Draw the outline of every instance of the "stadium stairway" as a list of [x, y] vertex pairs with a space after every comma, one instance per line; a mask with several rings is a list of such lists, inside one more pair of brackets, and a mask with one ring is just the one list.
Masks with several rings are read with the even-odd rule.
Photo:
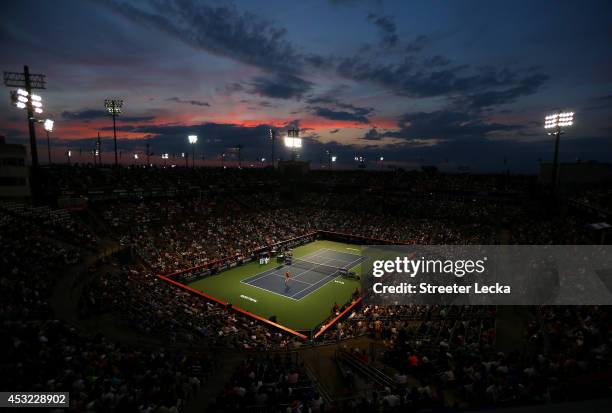
[[346, 347], [368, 349], [371, 341], [371, 339], [364, 337], [361, 337], [340, 342], [303, 349], [300, 352], [301, 357], [310, 373], [317, 378], [316, 383], [325, 399], [330, 400], [336, 400], [349, 398], [360, 395], [363, 389], [359, 385], [352, 388], [347, 387], [345, 373], [338, 364], [336, 358], [336, 354], [339, 349]]

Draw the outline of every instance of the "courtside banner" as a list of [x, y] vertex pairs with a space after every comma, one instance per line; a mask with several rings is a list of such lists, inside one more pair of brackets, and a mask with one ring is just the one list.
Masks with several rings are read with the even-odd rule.
[[515, 245], [511, 246], [493, 245], [387, 246], [364, 246], [362, 252], [365, 259], [362, 263], [361, 279], [364, 304], [371, 305], [427, 304], [454, 305], [612, 305], [612, 246], [602, 245]]

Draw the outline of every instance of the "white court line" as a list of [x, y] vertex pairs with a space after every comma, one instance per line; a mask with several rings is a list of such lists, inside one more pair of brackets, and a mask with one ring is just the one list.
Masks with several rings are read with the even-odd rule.
[[361, 256], [359, 256], [361, 257], [352, 262], [348, 264], [350, 266], [346, 268], [349, 270], [353, 268], [362, 261], [366, 259], [365, 258]]
[[335, 250], [327, 248], [322, 248], [321, 251], [330, 251], [342, 254], [358, 256], [361, 257], [361, 255], [357, 254], [349, 253]]
[[[335, 273], [320, 279], [317, 283], [310, 285], [310, 286], [303, 289], [297, 292], [290, 297], [293, 297], [297, 295], [301, 292], [315, 285], [316, 285], [322, 281], [326, 280], [327, 278], [332, 277], [336, 274]], [[322, 285], [324, 285], [328, 282], [326, 282]], [[316, 291], [316, 288], [315, 290], [312, 291]]]
[[[291, 277], [290, 276], [289, 281], [293, 281], [305, 284], [308, 284], [310, 286], [315, 285], [310, 283], [293, 278], [295, 277]], [[285, 277], [281, 275], [276, 275], [276, 277], [284, 279]]]
[[[264, 271], [263, 272], [256, 275], [254, 276], [258, 278], [251, 280], [248, 282], [253, 282], [265, 277], [269, 275], [272, 275], [274, 271], [275, 271], [279, 268], [275, 267]], [[257, 277], [257, 275], [260, 275], [261, 273], [261, 277]], [[248, 279], [252, 277], [253, 276], [245, 278], [246, 279]], [[245, 280], [241, 280], [241, 282], [243, 281]], [[244, 283], [247, 284], [249, 283]]]
[[358, 257], [357, 259], [346, 264], [347, 265], [352, 265], [352, 267], [347, 267], [347, 269], [351, 269], [352, 268], [361, 260], [365, 259], [365, 257], [361, 256], [361, 255], [343, 252], [333, 250], [325, 248], [321, 250], [323, 250], [330, 251], [342, 254], [350, 255]]
[[[326, 281], [301, 298], [297, 299], [298, 301], [308, 296], [329, 283], [340, 277], [340, 275], [338, 275], [333, 278], [329, 280], [325, 281], [328, 277], [332, 277], [336, 274], [333, 274], [320, 280], [319, 282]], [[304, 289], [292, 295], [291, 297], [293, 297], [308, 288], [311, 288], [312, 286]], [[316, 282], [315, 284], [312, 285], [316, 285]]]
[[[310, 286], [314, 285], [297, 279], [297, 277], [303, 274], [312, 271], [308, 269], [303, 271], [292, 277], [295, 281], [307, 284]], [[265, 274], [265, 277], [271, 276], [275, 276], [284, 279], [284, 276], [280, 275], [278, 275], [275, 273], [277, 269], [278, 268], [274, 268], [272, 272], [268, 274]], [[264, 278], [264, 276], [262, 276], [248, 282], [242, 282], [245, 280], [241, 280], [241, 283], [243, 283], [247, 285], [253, 285], [252, 282], [257, 281]], [[272, 291], [263, 288], [261, 289], [268, 291]], [[267, 272], [272, 270], [268, 270], [264, 272]]]
[[[341, 276], [340, 274], [330, 280], [326, 281], [325, 280], [330, 277], [334, 277], [335, 273], [321, 279], [317, 282], [313, 284], [310, 284], [304, 281], [298, 280], [297, 277], [309, 272], [316, 273], [310, 269], [301, 272], [291, 278], [295, 281], [309, 285], [296, 293], [289, 296], [251, 284], [249, 284], [268, 276], [275, 276], [281, 278], [285, 278], [274, 273], [279, 269], [276, 267], [263, 271], [261, 276], [247, 282], [243, 280], [239, 281], [243, 284], [286, 298], [296, 301], [299, 301]], [[330, 251], [336, 253], [357, 256], [357, 259], [347, 264], [353, 266], [365, 257], [357, 254], [347, 253], [327, 248], [323, 248], [313, 253], [296, 259], [300, 259], [316, 265], [327, 265], [324, 263], [318, 263], [309, 261], [304, 258], [317, 256], [326, 251]], [[323, 282], [323, 283], [299, 299], [292, 298], [296, 295], [307, 289], [320, 283]], [[325, 262], [332, 261], [344, 261], [335, 258], [324, 259]], [[346, 269], [350, 269], [354, 267], [349, 267]]]
[[295, 299], [290, 296], [284, 295], [258, 286], [249, 284], [242, 281], [240, 282], [251, 287], [257, 288], [266, 292], [278, 295], [282, 297], [296, 301], [300, 301], [297, 299]]

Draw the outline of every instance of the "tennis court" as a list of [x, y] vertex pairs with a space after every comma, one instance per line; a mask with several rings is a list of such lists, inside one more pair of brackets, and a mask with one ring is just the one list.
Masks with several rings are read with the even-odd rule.
[[[327, 249], [320, 250], [293, 260], [291, 265], [281, 265], [240, 281], [243, 283], [290, 299], [298, 301], [340, 276], [341, 270], [350, 270], [362, 262], [365, 258], [358, 255]], [[290, 274], [290, 279], [286, 284], [284, 275], [287, 270]]]

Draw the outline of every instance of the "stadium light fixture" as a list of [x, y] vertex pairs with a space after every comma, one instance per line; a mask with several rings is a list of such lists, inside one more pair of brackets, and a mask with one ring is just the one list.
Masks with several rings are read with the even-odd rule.
[[44, 129], [48, 132], [52, 132], [53, 130], [54, 125], [54, 121], [50, 119], [46, 119], [44, 122]]
[[46, 119], [43, 123], [44, 131], [45, 129], [47, 137], [48, 155], [48, 164], [52, 164], [51, 154], [50, 147], [50, 132], [52, 132], [54, 125], [54, 121], [51, 119]]
[[302, 140], [299, 136], [299, 129], [293, 129], [287, 130], [287, 135], [284, 139], [284, 145], [291, 150], [292, 154], [292, 160], [295, 160], [297, 157], [297, 152], [302, 146]]
[[[188, 135], [188, 141], [192, 146], [192, 168], [195, 168], [195, 146], [198, 140], [198, 136], [196, 135]], [[186, 162], [187, 164], [187, 159]]]
[[284, 142], [286, 147], [293, 149], [302, 147], [302, 138], [285, 137]]
[[[568, 127], [573, 125], [573, 121], [574, 113], [572, 112], [563, 112], [549, 115], [545, 117], [545, 129], [557, 128], [561, 128]], [[551, 135], [555, 133], [550, 133]]]
[[558, 190], [559, 170], [559, 149], [560, 135], [564, 133], [564, 129], [573, 125], [574, 121], [574, 112], [560, 112], [545, 116], [545, 120], [544, 129], [553, 129], [547, 135], [555, 135], [555, 143], [553, 165], [552, 183], [553, 195], [556, 195]]
[[118, 165], [117, 145], [116, 128], [116, 116], [119, 116], [122, 110], [123, 103], [123, 99], [105, 99], [104, 104], [107, 111], [110, 116], [112, 116], [113, 122], [114, 149], [115, 155], [115, 167], [119, 166]]

